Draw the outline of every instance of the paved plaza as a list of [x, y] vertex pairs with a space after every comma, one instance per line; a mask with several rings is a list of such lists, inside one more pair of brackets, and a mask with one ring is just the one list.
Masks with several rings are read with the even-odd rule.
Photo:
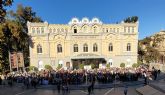
[[[59, 94], [57, 90], [55, 89], [45, 89], [47, 88], [41, 89], [43, 88], [37, 89], [24, 89], [20, 87], [15, 86], [11, 87], [6, 87], [8, 86], [2, 87], [1, 85], [1, 90], [0, 95], [59, 95], [63, 95], [62, 93], [62, 92]], [[123, 95], [124, 87], [120, 87], [118, 88], [114, 88], [98, 89], [94, 89], [94, 92], [90, 95]], [[66, 94], [63, 94], [66, 95], [88, 95], [88, 93], [86, 89], [82, 90], [70, 90], [70, 92]], [[140, 86], [136, 86], [134, 87], [128, 87], [128, 95], [138, 95], [136, 91], [136, 88]]]
[[[92, 94], [90, 95], [124, 95], [124, 89], [126, 84], [128, 88], [128, 94], [126, 95], [139, 95], [139, 92], [143, 92], [141, 94], [144, 92], [146, 93], [151, 92], [149, 93], [153, 92], [152, 94], [143, 94], [144, 95], [160, 95], [158, 94], [153, 94], [155, 92], [153, 91], [162, 92], [165, 88], [165, 83], [164, 79], [165, 75], [163, 74], [161, 74], [156, 81], [152, 80], [149, 81], [149, 85], [145, 86], [144, 84], [144, 80], [128, 82], [118, 82], [106, 84], [100, 84], [96, 83], [94, 87], [95, 88]], [[37, 88], [36, 89], [32, 88], [32, 87], [28, 89], [21, 83], [13, 83], [15, 84], [11, 87], [8, 85], [0, 85], [0, 95], [88, 95], [88, 90], [87, 92], [88, 85], [69, 85], [69, 89], [70, 89], [68, 93], [63, 94], [62, 91], [59, 94], [58, 92], [56, 87], [58, 86], [54, 85], [43, 85], [37, 86]], [[162, 95], [164, 95], [163, 93]]]

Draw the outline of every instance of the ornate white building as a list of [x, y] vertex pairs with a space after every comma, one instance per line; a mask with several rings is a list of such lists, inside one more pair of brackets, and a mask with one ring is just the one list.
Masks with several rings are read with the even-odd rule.
[[60, 63], [63, 67], [72, 68], [78, 68], [79, 64], [83, 64], [88, 65], [92, 63], [97, 65], [98, 68], [99, 64], [105, 63], [110, 64], [111, 67], [120, 67], [120, 63], [125, 63], [127, 67], [131, 67], [133, 63], [137, 63], [137, 56], [138, 34], [138, 22], [136, 23], [126, 23], [122, 22], [118, 24], [105, 24], [97, 18], [92, 18], [94, 19], [90, 20], [87, 18], [83, 18], [82, 20], [76, 19], [78, 18], [74, 18], [67, 24], [49, 24], [48, 22], [40, 23], [33, 23], [29, 22], [27, 23], [28, 27], [28, 34], [30, 35], [33, 42], [33, 47], [30, 47], [30, 65], [32, 65], [38, 67], [39, 69], [43, 69], [46, 64], [50, 65], [54, 68], [56, 68]]

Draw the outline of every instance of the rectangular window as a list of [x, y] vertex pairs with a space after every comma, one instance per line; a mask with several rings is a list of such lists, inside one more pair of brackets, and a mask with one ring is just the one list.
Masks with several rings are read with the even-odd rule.
[[102, 30], [104, 33], [104, 28]]
[[126, 33], [126, 27], [124, 27], [124, 33]]
[[130, 33], [130, 27], [128, 27], [128, 33]]
[[110, 28], [110, 32], [112, 32], [112, 28]]
[[134, 33], [134, 27], [132, 27], [132, 33]]
[[114, 33], [115, 32], [115, 28], [113, 28]]
[[78, 52], [78, 47], [74, 47], [74, 52]]
[[119, 28], [117, 28], [117, 32], [119, 33]]

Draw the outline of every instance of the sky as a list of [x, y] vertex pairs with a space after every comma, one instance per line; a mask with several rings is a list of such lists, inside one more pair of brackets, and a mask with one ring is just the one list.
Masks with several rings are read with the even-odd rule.
[[39, 15], [43, 20], [53, 24], [66, 24], [74, 17], [76, 17], [80, 19], [80, 20], [84, 17], [89, 17], [87, 18], [92, 19], [94, 17], [96, 17], [100, 19], [103, 23], [113, 23], [120, 22], [124, 19], [130, 16], [138, 16], [139, 18], [139, 39], [142, 39], [148, 36], [150, 36], [157, 32], [161, 30], [165, 30], [165, 0], [14, 0], [14, 2], [12, 6], [6, 9], [9, 10], [16, 10], [18, 4], [21, 4], [25, 6], [31, 6], [34, 12], [35, 11], [38, 17]]

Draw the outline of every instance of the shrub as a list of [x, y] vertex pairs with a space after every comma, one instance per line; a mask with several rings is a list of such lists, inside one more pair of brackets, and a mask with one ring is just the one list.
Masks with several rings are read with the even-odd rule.
[[91, 66], [92, 70], [93, 69], [96, 67], [94, 63], [92, 63]]
[[58, 64], [57, 70], [61, 69], [62, 68], [62, 64]]
[[50, 70], [54, 69], [49, 65], [45, 65], [45, 69]]
[[84, 69], [84, 64], [79, 64], [79, 69]]
[[38, 68], [34, 66], [29, 66], [28, 69], [29, 67], [29, 71], [38, 71]]
[[138, 67], [143, 64], [141, 61], [138, 61], [137, 66]]
[[135, 63], [131, 66], [134, 68], [137, 68], [138, 66], [139, 65]]
[[109, 63], [105, 65], [107, 66], [105, 67], [110, 68], [110, 64]]
[[125, 63], [121, 63], [120, 66], [121, 68], [125, 68]]

